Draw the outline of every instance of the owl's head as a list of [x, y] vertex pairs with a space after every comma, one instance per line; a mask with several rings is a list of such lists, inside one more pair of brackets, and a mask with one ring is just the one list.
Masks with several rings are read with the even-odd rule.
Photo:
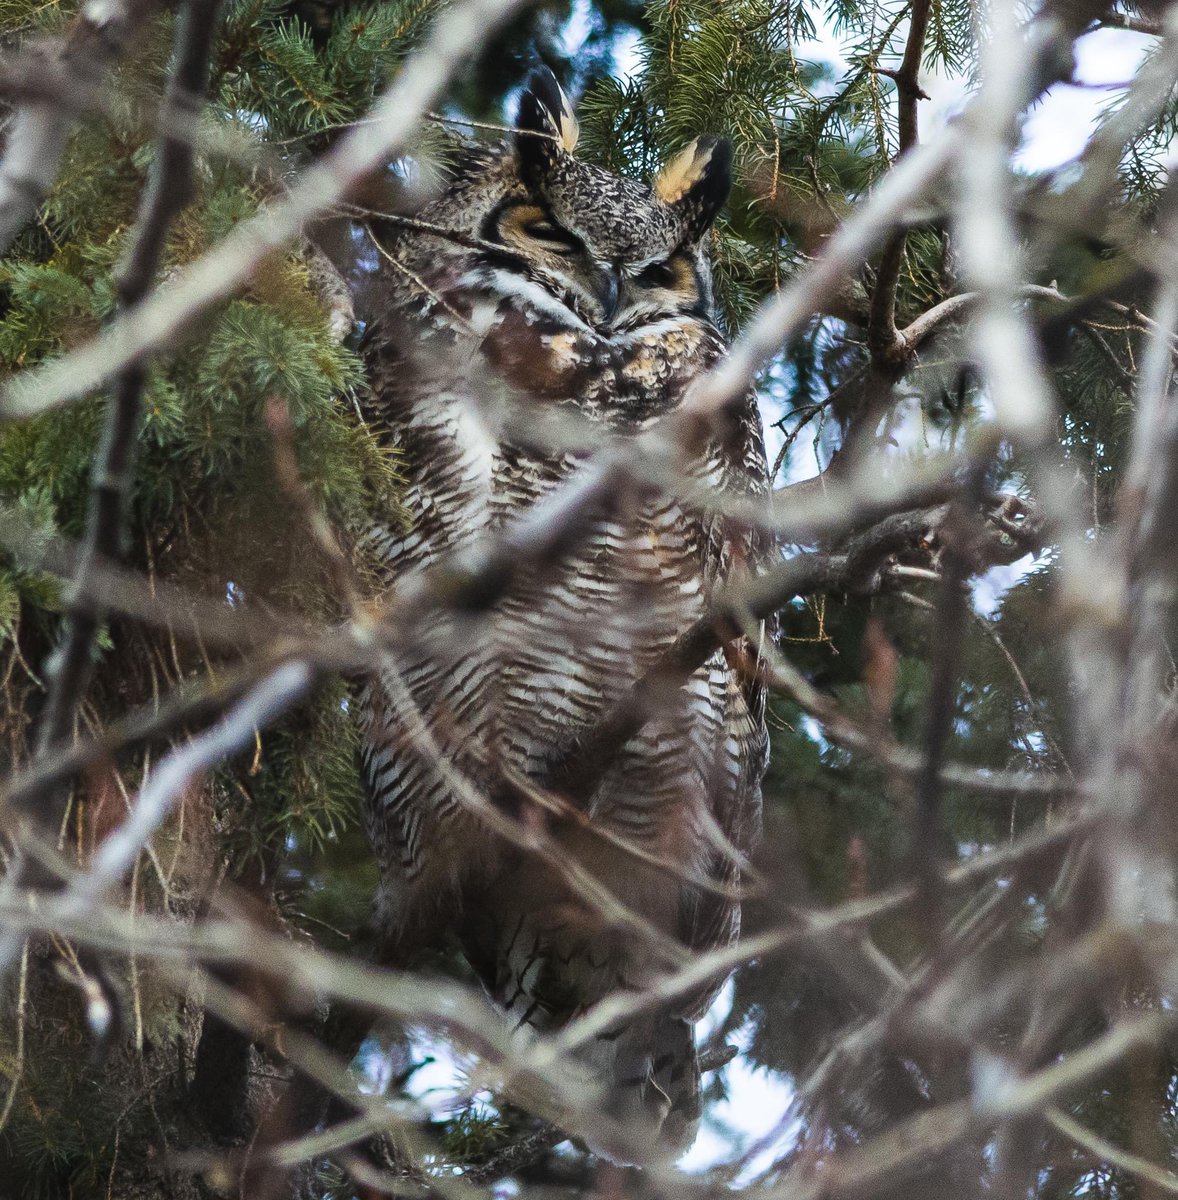
[[731, 187], [731, 146], [725, 139], [701, 136], [677, 153], [649, 184], [616, 175], [575, 158], [578, 125], [568, 100], [550, 70], [533, 71], [522, 95], [500, 192], [479, 214], [478, 236], [504, 249], [504, 259], [525, 273], [530, 285], [541, 288], [595, 327], [618, 329], [685, 313], [712, 320], [714, 303], [706, 237]]

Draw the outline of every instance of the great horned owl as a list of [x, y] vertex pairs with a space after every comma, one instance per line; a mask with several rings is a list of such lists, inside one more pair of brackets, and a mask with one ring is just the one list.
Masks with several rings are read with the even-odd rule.
[[[488, 614], [447, 614], [412, 648], [376, 671], [363, 697], [367, 826], [382, 871], [378, 918], [394, 959], [453, 931], [493, 998], [518, 1026], [552, 1031], [615, 990], [642, 989], [666, 967], [656, 948], [619, 929], [557, 868], [491, 831], [474, 811], [479, 802], [503, 804], [532, 834], [538, 828], [595, 882], [688, 952], [725, 944], [737, 935], [739, 860], [757, 835], [766, 744], [762, 694], [749, 648], [714, 653], [595, 777], [575, 798], [587, 820], [562, 820], [512, 795], [505, 778], [546, 787], [556, 758], [587, 733], [705, 610], [714, 588], [756, 555], [754, 537], [699, 497], [700, 484], [747, 500], [768, 490], [760, 423], [751, 395], [726, 436], [706, 449], [677, 491], [640, 476], [612, 500], [554, 566], [524, 572]], [[408, 520], [371, 534], [394, 579], [484, 538], [575, 475], [603, 440], [632, 437], [679, 406], [689, 385], [725, 352], [715, 313], [707, 246], [710, 227], [729, 190], [731, 149], [723, 140], [702, 136], [673, 158], [649, 186], [585, 164], [573, 156], [578, 125], [552, 73], [536, 72], [522, 94], [514, 136], [503, 145], [467, 150], [441, 195], [388, 241], [379, 309], [365, 337], [374, 411], [402, 454]], [[588, 1056], [616, 1115], [643, 1112], [671, 1143], [686, 1140], [698, 1114], [698, 1072], [692, 1027], [716, 993], [711, 986], [677, 1005], [610, 1030]]]

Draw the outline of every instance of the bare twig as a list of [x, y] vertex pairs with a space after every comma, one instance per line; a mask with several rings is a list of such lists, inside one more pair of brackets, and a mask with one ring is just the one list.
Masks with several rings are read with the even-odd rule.
[[809, 1171], [797, 1168], [787, 1174], [781, 1184], [765, 1194], [795, 1200], [844, 1200], [871, 1195], [873, 1189], [902, 1177], [919, 1164], [927, 1164], [959, 1145], [972, 1133], [991, 1129], [1000, 1122], [1037, 1115], [1056, 1098], [1097, 1077], [1119, 1063], [1137, 1047], [1154, 1043], [1172, 1024], [1165, 1014], [1148, 1014], [1119, 1024], [1078, 1052], [1022, 1080], [1001, 1085], [991, 1093], [944, 1105], [912, 1117], [866, 1143], [863, 1147], [824, 1162], [816, 1178], [808, 1179]]
[[[914, 781], [927, 769], [926, 758], [920, 752], [900, 745], [877, 731], [864, 728], [842, 713], [832, 701], [822, 695], [784, 656], [770, 651], [768, 657], [768, 684], [795, 701], [802, 709], [821, 723], [825, 736], [846, 749], [868, 754], [898, 776]], [[1013, 796], [1046, 799], [1066, 796], [1074, 792], [1075, 784], [1070, 780], [1048, 772], [1021, 772], [981, 771], [958, 763], [942, 762], [937, 776], [942, 784], [968, 791], [978, 797], [990, 796], [1005, 802]]]
[[[949, 533], [943, 556], [943, 576], [940, 584], [935, 617], [935, 637], [932, 676], [927, 699], [923, 764], [916, 781], [916, 807], [914, 812], [912, 850], [914, 871], [925, 902], [926, 929], [932, 939], [938, 936], [940, 922], [941, 880], [932, 864], [944, 835], [941, 794], [943, 764], [954, 722], [968, 600], [965, 586], [972, 569], [962, 544], [977, 516], [965, 510], [965, 504], [959, 502], [950, 506], [946, 523]], [[964, 501], [974, 508], [983, 486], [983, 470], [976, 469], [966, 484]]]
[[[590, 796], [605, 767], [621, 748], [663, 704], [665, 697], [683, 684], [716, 648], [740, 633], [747, 615], [759, 620], [769, 618], [796, 596], [817, 592], [852, 592], [866, 595], [879, 590], [882, 582], [879, 569], [888, 556], [923, 539], [943, 516], [943, 510], [922, 510], [896, 515], [869, 528], [836, 553], [803, 552], [756, 578], [735, 580], [715, 595], [710, 612], [677, 639], [655, 666], [628, 691], [590, 731], [581, 734], [553, 762], [549, 785], [572, 796]], [[1022, 557], [1024, 548], [1004, 547], [999, 556]], [[1034, 539], [1033, 522], [1025, 532]]]
[[[50, 687], [38, 732], [38, 754], [69, 735], [76, 705], [81, 701], [89, 678], [93, 646], [102, 612], [90, 603], [89, 576], [98, 561], [117, 562], [121, 556], [124, 511], [131, 490], [135, 443], [146, 367], [139, 361], [127, 365], [117, 377], [94, 470], [87, 527], [70, 596], [64, 641], [56, 653], [49, 673]], [[154, 283], [172, 221], [189, 203], [193, 196], [192, 137], [207, 87], [209, 62], [219, 0], [187, 0], [176, 31], [175, 66], [163, 107], [166, 127], [152, 165], [127, 260], [118, 274], [117, 287], [122, 319], [130, 320]]]
[[1109, 11], [1100, 18], [1100, 24], [1109, 28], [1123, 29], [1152, 36], [1162, 36], [1164, 32], [1163, 24], [1156, 19], [1138, 14], [1114, 11]]
[[1048, 1105], [1044, 1112], [1045, 1118], [1051, 1125], [1088, 1155], [1100, 1161], [1119, 1168], [1149, 1184], [1171, 1194], [1178, 1194], [1178, 1175], [1117, 1146], [1077, 1121], [1055, 1105]]
[[180, 796], [203, 774], [252, 743], [257, 730], [267, 727], [275, 718], [305, 695], [315, 676], [305, 663], [291, 662], [277, 668], [228, 711], [224, 718], [208, 731], [162, 760], [138, 794], [128, 821], [105, 840], [95, 853], [88, 871], [70, 884], [66, 896], [82, 912], [129, 871], [143, 846], [169, 814]]
[[25, 1061], [26, 1027], [28, 1016], [27, 1006], [28, 988], [28, 958], [29, 948], [27, 939], [22, 942], [18, 983], [17, 1003], [14, 1016], [16, 1024], [16, 1044], [12, 1066], [6, 1073], [8, 1077], [8, 1085], [3, 1105], [0, 1109], [0, 1133], [5, 1129], [13, 1111], [16, 1099], [23, 1077]]

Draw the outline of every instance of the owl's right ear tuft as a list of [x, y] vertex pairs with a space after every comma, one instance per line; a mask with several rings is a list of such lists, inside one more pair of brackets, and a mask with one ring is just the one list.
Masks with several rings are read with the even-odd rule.
[[542, 66], [530, 74], [521, 97], [517, 115], [515, 144], [525, 169], [546, 166], [563, 151], [570, 153], [574, 150], [579, 134], [579, 128], [570, 103], [551, 70]]
[[679, 212], [691, 237], [697, 241], [707, 232], [728, 196], [732, 183], [732, 144], [727, 139], [706, 135], [697, 138], [666, 163], [653, 182], [654, 191], [659, 198]]

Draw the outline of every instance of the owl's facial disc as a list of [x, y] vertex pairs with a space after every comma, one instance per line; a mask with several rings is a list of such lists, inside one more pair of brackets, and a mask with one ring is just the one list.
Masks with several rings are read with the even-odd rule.
[[559, 224], [548, 209], [527, 199], [509, 199], [498, 206], [484, 223], [482, 235], [486, 240], [502, 245], [533, 281], [538, 282], [591, 325], [606, 324], [614, 314], [619, 296], [618, 273], [596, 258], [582, 239]]
[[[573, 154], [579, 131], [570, 104], [551, 72], [544, 68], [531, 74], [519, 105], [514, 143], [522, 182], [543, 219], [522, 232], [547, 232], [568, 250], [558, 258], [508, 231], [503, 237], [563, 288], [590, 296], [597, 324], [623, 325], [676, 313], [690, 313], [709, 318], [712, 307], [711, 277], [705, 250], [707, 234], [731, 188], [732, 149], [726, 140], [707, 135], [696, 139], [671, 158], [649, 186], [578, 161]], [[609, 295], [612, 281], [619, 283], [616, 308]]]
[[684, 245], [667, 256], [630, 266], [623, 272], [618, 309], [612, 324], [615, 329], [622, 329], [668, 317], [685, 314], [707, 320], [711, 320], [713, 301], [710, 269], [705, 257], [693, 247]]

